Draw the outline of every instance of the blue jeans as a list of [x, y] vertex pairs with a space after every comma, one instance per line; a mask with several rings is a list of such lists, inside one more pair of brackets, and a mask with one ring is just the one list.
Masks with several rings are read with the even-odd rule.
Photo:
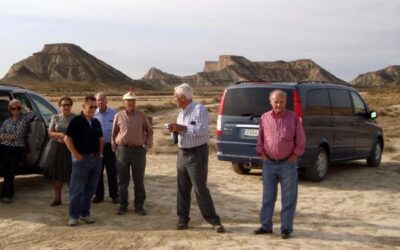
[[263, 193], [262, 206], [260, 214], [260, 220], [262, 227], [266, 230], [272, 230], [273, 224], [272, 220], [277, 194], [278, 182], [280, 182], [281, 188], [281, 202], [282, 206], [281, 213], [281, 232], [285, 231], [289, 233], [293, 233], [293, 222], [296, 208], [298, 188], [297, 163], [288, 161], [279, 163], [272, 162], [266, 159], [263, 163]]
[[86, 216], [90, 215], [91, 200], [96, 190], [99, 179], [101, 168], [101, 159], [97, 156], [92, 157], [85, 157], [79, 161], [73, 158], [72, 161], [72, 172], [70, 182], [69, 190], [70, 194], [70, 198], [69, 213], [70, 217], [77, 219], [81, 216]]

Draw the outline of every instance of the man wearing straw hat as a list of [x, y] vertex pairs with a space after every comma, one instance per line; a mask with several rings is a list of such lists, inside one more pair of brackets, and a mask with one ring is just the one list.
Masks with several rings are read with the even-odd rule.
[[124, 110], [117, 113], [114, 118], [111, 140], [112, 146], [116, 154], [117, 168], [119, 183], [120, 206], [116, 214], [122, 215], [126, 213], [129, 204], [128, 199], [128, 190], [130, 179], [130, 172], [132, 172], [132, 177], [134, 184], [134, 202], [135, 212], [140, 215], [145, 216], [146, 212], [144, 208], [144, 203], [146, 196], [144, 184], [144, 178], [146, 162], [146, 151], [151, 148], [153, 144], [153, 130], [151, 125], [144, 113], [136, 108], [136, 101], [137, 97], [133, 91], [130, 91], [123, 96]]

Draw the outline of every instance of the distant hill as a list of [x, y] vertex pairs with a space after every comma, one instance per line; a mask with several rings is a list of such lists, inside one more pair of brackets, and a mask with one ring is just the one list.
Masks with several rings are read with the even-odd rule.
[[17, 63], [13, 64], [7, 74], [1, 80], [1, 82], [19, 85], [21, 86], [48, 83], [55, 87], [55, 86], [63, 84], [71, 87], [75, 84], [90, 86], [95, 84], [107, 87], [113, 87], [128, 86], [146, 89], [152, 88], [152, 86], [142, 81], [135, 81], [126, 75], [109, 65], [88, 53], [78, 46], [73, 44], [63, 43], [58, 44], [46, 44], [42, 50], [23, 60]]
[[356, 86], [363, 87], [383, 86], [390, 85], [400, 85], [400, 65], [392, 65], [380, 70], [372, 72], [368, 72], [363, 74], [358, 75], [355, 79], [353, 79], [350, 83]]
[[340, 83], [346, 82], [336, 77], [321, 67], [311, 60], [307, 59], [303, 59], [289, 62], [282, 61], [268, 62], [253, 62], [241, 56], [225, 55], [221, 55], [218, 61], [206, 61], [202, 72], [188, 76], [178, 76], [166, 73], [156, 68], [151, 68], [141, 80], [151, 81], [151, 83], [162, 86], [186, 82], [195, 86], [223, 86], [231, 84], [238, 81], [253, 80], [278, 81], [285, 81], [292, 82], [304, 80], [323, 81], [328, 81]]

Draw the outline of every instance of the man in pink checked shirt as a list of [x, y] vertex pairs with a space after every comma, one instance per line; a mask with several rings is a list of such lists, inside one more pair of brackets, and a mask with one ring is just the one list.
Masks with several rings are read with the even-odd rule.
[[280, 229], [282, 238], [287, 239], [293, 231], [293, 223], [297, 200], [298, 181], [297, 172], [297, 159], [304, 153], [305, 143], [305, 135], [301, 120], [294, 112], [285, 109], [287, 97], [285, 92], [281, 90], [274, 90], [269, 97], [272, 109], [261, 116], [259, 132], [256, 150], [263, 160], [263, 189], [262, 206], [260, 214], [260, 219], [261, 227], [254, 231], [255, 234], [269, 234], [273, 232], [273, 227], [272, 218], [277, 195], [277, 186], [279, 181], [281, 186], [281, 201], [282, 205], [281, 214], [281, 227]]

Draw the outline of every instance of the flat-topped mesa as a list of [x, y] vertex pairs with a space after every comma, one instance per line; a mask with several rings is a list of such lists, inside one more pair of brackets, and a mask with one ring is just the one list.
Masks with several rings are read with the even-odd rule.
[[112, 86], [127, 85], [139, 85], [133, 87], [143, 88], [152, 87], [142, 82], [138, 83], [121, 72], [90, 54], [77, 45], [68, 43], [58, 43], [54, 44], [46, 44], [41, 51], [35, 53], [31, 56], [17, 63], [13, 64], [8, 72], [1, 81], [18, 84], [25, 82], [32, 82], [34, 81], [39, 83], [43, 82], [56, 83], [82, 83], [87, 84], [98, 83]]
[[380, 70], [366, 73], [358, 75], [355, 79], [353, 79], [350, 83], [356, 86], [363, 87], [381, 86], [388, 85], [399, 85], [400, 83], [400, 65], [392, 65]]
[[206, 61], [204, 65], [203, 72], [213, 72], [222, 70], [228, 66], [232, 65], [241, 61], [248, 61], [247, 59], [241, 56], [229, 55], [220, 55], [218, 61]]
[[238, 81], [252, 80], [261, 81], [282, 81], [293, 82], [305, 80], [334, 82], [339, 83], [344, 83], [346, 82], [336, 77], [321, 67], [310, 59], [301, 59], [289, 62], [281, 61], [264, 62], [256, 61], [251, 61], [242, 56], [228, 55], [220, 55], [218, 61], [205, 61], [203, 72], [199, 72], [194, 75], [185, 76], [181, 77], [163, 72], [155, 68], [151, 68], [143, 78], [157, 85], [170, 85], [182, 82], [187, 82], [195, 86], [222, 86], [231, 84]]

